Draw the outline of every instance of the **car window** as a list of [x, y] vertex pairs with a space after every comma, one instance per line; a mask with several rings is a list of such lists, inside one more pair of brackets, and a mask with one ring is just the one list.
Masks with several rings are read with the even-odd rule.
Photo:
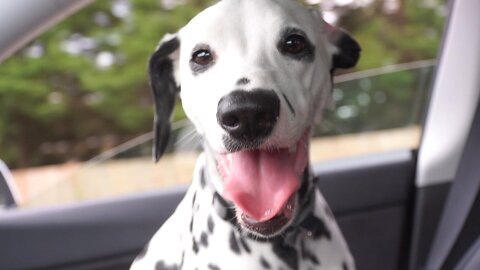
[[17, 203], [21, 202], [20, 196], [13, 178], [11, 172], [5, 163], [0, 159], [0, 211], [10, 208], [16, 207]]
[[[214, 1], [177, 1], [116, 0], [112, 1], [97, 1], [53, 27], [0, 65], [0, 156], [13, 170], [13, 175], [20, 194], [22, 208], [66, 203], [144, 191], [189, 183], [195, 161], [201, 149], [200, 139], [186, 118], [180, 105], [175, 108], [172, 139], [167, 153], [157, 165], [151, 159], [153, 105], [147, 79], [146, 63], [160, 38], [167, 32], [175, 32], [199, 11]], [[333, 95], [337, 106], [326, 112], [324, 121], [315, 129], [311, 147], [312, 161], [319, 161], [403, 149], [414, 149], [418, 147], [422, 129], [421, 124], [429, 87], [435, 66], [446, 10], [445, 1], [435, 0], [413, 1], [330, 0], [326, 1], [308, 1], [304, 4], [315, 4], [322, 9], [325, 20], [349, 31], [363, 47], [361, 59], [356, 68], [337, 73]]]
[[311, 146], [311, 159], [317, 161], [404, 149], [417, 149], [420, 141], [422, 116], [425, 110], [427, 95], [436, 61], [432, 59], [393, 65], [337, 76], [334, 89], [335, 109], [326, 112], [325, 118], [315, 131], [315, 136]]

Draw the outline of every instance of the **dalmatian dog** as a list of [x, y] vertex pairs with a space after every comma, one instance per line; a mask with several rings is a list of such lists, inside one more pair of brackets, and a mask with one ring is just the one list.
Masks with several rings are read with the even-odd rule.
[[318, 10], [308, 8], [292, 0], [223, 0], [200, 13], [177, 33], [165, 35], [149, 61], [150, 84], [153, 90], [156, 110], [155, 123], [154, 157], [157, 161], [164, 153], [170, 134], [170, 119], [176, 96], [180, 96], [186, 113], [203, 139], [204, 151], [197, 162], [191, 186], [173, 215], [168, 219], [133, 263], [131, 269], [181, 270], [222, 270], [299, 269], [303, 270], [324, 269], [355, 270], [351, 254], [330, 210], [318, 189], [309, 166], [309, 142], [312, 126], [321, 120], [323, 110], [332, 104], [332, 75], [335, 69], [353, 67], [359, 58], [360, 47], [347, 33], [326, 23]]

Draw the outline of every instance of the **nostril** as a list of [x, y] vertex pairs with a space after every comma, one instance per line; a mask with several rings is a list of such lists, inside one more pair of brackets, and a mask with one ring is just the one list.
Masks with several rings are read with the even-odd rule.
[[222, 117], [221, 122], [222, 126], [226, 127], [227, 128], [235, 128], [239, 126], [240, 124], [240, 119], [234, 114], [227, 114]]

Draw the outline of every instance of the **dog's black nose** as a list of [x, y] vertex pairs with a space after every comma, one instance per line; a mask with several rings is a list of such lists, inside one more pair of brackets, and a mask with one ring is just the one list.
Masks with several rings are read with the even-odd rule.
[[270, 90], [257, 89], [249, 91], [237, 90], [221, 98], [218, 104], [217, 113], [217, 120], [221, 127], [230, 134], [233, 138], [244, 141], [255, 140], [269, 135], [273, 129], [279, 115], [280, 107], [280, 101], [274, 91]]

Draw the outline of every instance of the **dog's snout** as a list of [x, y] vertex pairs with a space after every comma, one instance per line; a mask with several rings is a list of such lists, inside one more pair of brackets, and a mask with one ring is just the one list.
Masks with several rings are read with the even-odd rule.
[[217, 120], [220, 125], [228, 134], [234, 138], [242, 141], [259, 139], [269, 135], [273, 129], [279, 115], [280, 107], [280, 101], [274, 91], [270, 90], [257, 89], [250, 91], [236, 90], [225, 96], [220, 99], [217, 110]]

